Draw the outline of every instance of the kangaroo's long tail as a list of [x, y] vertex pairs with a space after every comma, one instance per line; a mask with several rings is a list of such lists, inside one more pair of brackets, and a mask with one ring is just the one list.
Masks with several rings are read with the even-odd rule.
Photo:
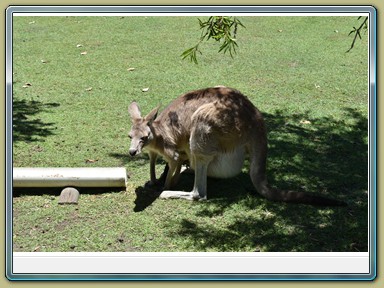
[[293, 191], [286, 191], [275, 189], [268, 187], [268, 191], [264, 192], [264, 196], [266, 193], [268, 198], [275, 201], [279, 201], [291, 203], [299, 203], [312, 205], [317, 206], [344, 206], [348, 205], [344, 202], [339, 200], [333, 199], [328, 198], [310, 193], [301, 192]]
[[254, 141], [249, 148], [250, 156], [250, 176], [253, 183], [258, 192], [259, 193], [266, 198], [273, 201], [279, 201], [293, 203], [297, 203], [308, 204], [316, 206], [347, 206], [345, 202], [316, 195], [310, 193], [291, 191], [287, 191], [271, 188], [268, 183], [266, 175], [267, 146], [266, 138], [262, 137]]

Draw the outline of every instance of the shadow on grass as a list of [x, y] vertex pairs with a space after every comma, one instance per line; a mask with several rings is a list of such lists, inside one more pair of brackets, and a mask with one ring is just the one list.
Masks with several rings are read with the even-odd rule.
[[38, 141], [40, 138], [49, 136], [54, 135], [53, 129], [55, 131], [54, 123], [45, 123], [40, 119], [35, 117], [36, 115], [49, 109], [60, 106], [58, 103], [43, 103], [39, 101], [31, 100], [32, 101], [14, 99], [13, 102], [13, 141], [16, 142], [20, 141], [29, 142]]
[[[14, 187], [12, 193], [12, 197], [18, 197], [36, 195], [44, 195], [59, 196], [61, 192], [65, 187]], [[98, 188], [92, 187], [80, 187], [70, 186], [75, 188], [79, 191], [80, 195], [91, 194], [98, 194], [116, 192], [120, 192], [126, 188], [122, 187], [96, 187]]]
[[[155, 201], [156, 201], [161, 193], [161, 188], [158, 186], [150, 186], [147, 181], [144, 185], [136, 187], [135, 191], [136, 197], [135, 202], [134, 212], [139, 212], [143, 211]], [[143, 165], [148, 166], [148, 180], [149, 178], [149, 157], [147, 153], [142, 153], [136, 156], [132, 157], [128, 155], [128, 148], [127, 150], [127, 154], [121, 153], [109, 153], [109, 156], [118, 159], [121, 163], [121, 165], [128, 166], [128, 174], [131, 178], [130, 169], [134, 169]], [[159, 158], [156, 161], [156, 165], [166, 165], [166, 163], [163, 159]], [[163, 172], [160, 178], [165, 176]]]
[[[334, 207], [320, 208], [311, 206], [280, 203], [268, 201], [257, 195], [246, 172], [234, 178], [225, 180], [208, 179], [208, 202], [196, 205], [193, 215], [187, 215], [173, 222], [176, 230], [170, 233], [177, 237], [188, 238], [194, 250], [203, 251], [242, 251], [254, 246], [254, 251], [310, 251], [314, 252], [351, 251], [368, 251], [368, 192], [368, 119], [356, 110], [349, 109], [345, 111], [343, 120], [327, 117], [311, 119], [307, 114], [291, 115], [282, 111], [265, 115], [269, 133], [269, 156], [268, 172], [271, 185], [284, 189], [312, 192], [347, 202], [349, 207]], [[233, 209], [238, 209], [239, 215], [220, 228], [215, 225], [207, 225], [206, 222], [218, 219], [227, 213], [233, 213]], [[184, 174], [179, 189], [191, 190], [193, 182], [193, 176]], [[152, 198], [148, 205], [154, 202], [157, 194], [152, 194]], [[242, 217], [243, 212], [248, 212]]]
[[[327, 117], [312, 119], [306, 114], [292, 115], [288, 117], [280, 110], [274, 115], [266, 115], [266, 121], [270, 132], [269, 137], [270, 150], [269, 148], [269, 169], [270, 181], [281, 186], [284, 178], [288, 179], [287, 184], [293, 187], [302, 187], [307, 191], [320, 191], [324, 193], [331, 192], [335, 195], [342, 195], [346, 201], [351, 200], [351, 191], [368, 190], [368, 119], [357, 111], [352, 109], [345, 109], [344, 119], [339, 120]], [[309, 121], [310, 124], [299, 124], [302, 120]]]
[[135, 202], [134, 200], [135, 206], [133, 210], [135, 212], [139, 212], [143, 211], [155, 201], [157, 200], [160, 195], [162, 191], [157, 188], [153, 187], [149, 187], [142, 186], [135, 188], [136, 197]]

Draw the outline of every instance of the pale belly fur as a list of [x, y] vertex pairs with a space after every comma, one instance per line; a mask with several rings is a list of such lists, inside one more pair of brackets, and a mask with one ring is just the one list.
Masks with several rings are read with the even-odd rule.
[[[208, 167], [207, 176], [217, 178], [229, 178], [233, 177], [237, 175], [241, 172], [243, 165], [245, 157], [245, 147], [240, 147], [230, 153], [221, 153], [216, 156], [210, 163]], [[190, 163], [192, 164], [192, 168], [194, 171], [194, 163]]]

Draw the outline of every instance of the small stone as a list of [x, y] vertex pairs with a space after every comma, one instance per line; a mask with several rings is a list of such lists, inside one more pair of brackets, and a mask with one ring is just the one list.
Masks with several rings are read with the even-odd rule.
[[59, 204], [78, 204], [79, 195], [80, 195], [78, 190], [72, 187], [68, 187], [64, 189], [63, 189], [60, 195], [60, 197], [58, 203]]

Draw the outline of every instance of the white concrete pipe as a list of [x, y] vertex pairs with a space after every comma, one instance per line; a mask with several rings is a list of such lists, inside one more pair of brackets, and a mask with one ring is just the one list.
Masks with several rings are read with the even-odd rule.
[[93, 168], [13, 168], [13, 187], [65, 187], [69, 186], [80, 187], [126, 187], [127, 181], [127, 176], [126, 169], [122, 167], [114, 168], [98, 168]]

